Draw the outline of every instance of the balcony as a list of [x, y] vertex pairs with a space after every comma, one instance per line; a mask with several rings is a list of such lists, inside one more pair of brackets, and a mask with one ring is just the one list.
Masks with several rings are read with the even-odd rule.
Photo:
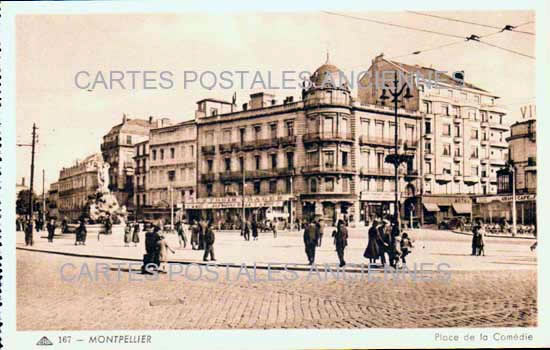
[[453, 176], [449, 173], [446, 173], [442, 174], [437, 174], [435, 177], [436, 181], [442, 183], [447, 183], [452, 181], [453, 180]]
[[201, 152], [206, 155], [211, 155], [215, 154], [216, 149], [215, 145], [208, 145], [206, 146], [202, 146], [201, 148]]
[[464, 176], [464, 183], [469, 184], [474, 184], [479, 182], [479, 176]]
[[425, 179], [428, 180], [428, 181], [433, 179], [434, 178], [434, 174], [430, 173], [425, 173], [424, 176]]
[[324, 165], [326, 166], [318, 165], [309, 165], [302, 168], [302, 173], [307, 174], [343, 174], [341, 173], [348, 174], [354, 174], [354, 169], [350, 166], [336, 166]]
[[223, 144], [219, 144], [219, 149], [220, 153], [231, 153], [233, 149], [233, 144], [231, 143], [227, 143]]
[[419, 173], [418, 170], [414, 169], [407, 169], [407, 171], [405, 173], [405, 177], [407, 180], [411, 180], [415, 179], [419, 177]]
[[481, 164], [484, 165], [488, 164], [489, 160], [486, 156], [485, 158], [481, 158], [480, 161]]
[[482, 146], [487, 146], [489, 142], [488, 139], [484, 138], [486, 139], [482, 139], [480, 142]]
[[455, 136], [453, 139], [454, 143], [458, 143], [462, 142], [463, 138], [460, 136]]
[[463, 178], [462, 175], [456, 175], [456, 173], [453, 177], [454, 181], [456, 182], [460, 182], [462, 179]]
[[395, 143], [394, 138], [376, 137], [369, 136], [365, 135], [361, 135], [360, 140], [360, 144], [363, 145], [372, 145], [377, 146], [394, 147]]
[[361, 175], [366, 176], [384, 176], [388, 177], [390, 176], [394, 176], [394, 169], [392, 168], [375, 168], [361, 167], [360, 172]]
[[406, 149], [416, 149], [418, 146], [418, 141], [414, 140], [407, 140], [403, 142], [405, 150]]
[[484, 175], [482, 175], [481, 180], [481, 182], [489, 182], [490, 178], [488, 176]]
[[294, 145], [296, 144], [296, 136], [292, 135], [294, 136], [290, 136], [280, 137], [278, 140], [279, 144], [280, 144], [284, 147]]
[[534, 156], [532, 157], [528, 157], [528, 159], [527, 166], [523, 169], [527, 172], [528, 171], [536, 171], [536, 157]]
[[426, 160], [430, 160], [434, 158], [434, 154], [431, 152], [426, 152], [424, 153], [424, 157]]
[[229, 181], [242, 180], [242, 172], [240, 171], [225, 171], [219, 173], [219, 177], [220, 181]]
[[489, 122], [487, 120], [483, 120], [482, 122], [481, 120], [480, 126], [483, 128], [489, 127]]
[[424, 138], [427, 140], [431, 140], [433, 136], [433, 135], [431, 132], [429, 133], [424, 134]]
[[490, 161], [491, 165], [495, 165], [504, 166], [506, 164], [506, 160], [502, 159], [490, 159]]
[[490, 146], [493, 147], [504, 148], [508, 148], [508, 146], [507, 142], [504, 141], [490, 140]]
[[453, 158], [454, 162], [459, 162], [463, 160], [463, 156], [461, 155], [455, 155]]
[[456, 116], [453, 118], [453, 122], [456, 124], [460, 124], [462, 122], [462, 118], [460, 116]]
[[216, 180], [216, 174], [212, 173], [204, 173], [206, 174], [201, 174], [200, 177], [201, 182], [212, 182]]
[[495, 129], [505, 131], [509, 130], [509, 126], [502, 124], [494, 122], [490, 122], [489, 125], [491, 129]]
[[308, 133], [303, 136], [303, 142], [305, 143], [325, 141], [350, 142], [351, 144], [353, 141], [353, 137], [352, 133], [334, 132], [317, 132], [313, 133]]

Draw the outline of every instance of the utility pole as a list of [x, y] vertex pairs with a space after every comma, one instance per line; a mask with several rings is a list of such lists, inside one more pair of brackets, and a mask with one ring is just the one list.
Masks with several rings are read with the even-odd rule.
[[174, 216], [173, 199], [173, 191], [172, 184], [169, 185], [170, 197], [170, 203], [171, 217], [170, 230], [173, 231], [174, 227]]
[[390, 162], [394, 164], [395, 199], [394, 200], [394, 222], [400, 232], [401, 229], [399, 207], [399, 182], [398, 169], [401, 162], [407, 158], [405, 157], [400, 157], [398, 153], [398, 131], [399, 127], [398, 120], [398, 107], [399, 97], [406, 88], [404, 99], [408, 99], [412, 97], [410, 93], [410, 89], [405, 82], [402, 87], [398, 90], [398, 83], [397, 70], [394, 71], [393, 90], [386, 85], [380, 98], [383, 102], [391, 97], [386, 95], [386, 91], [388, 90], [393, 98], [392, 101], [394, 104], [394, 152], [393, 156], [389, 157]]
[[244, 156], [240, 159], [242, 159], [241, 165], [242, 177], [242, 221], [241, 228], [244, 235], [245, 225], [245, 220], [246, 222], [245, 215], [245, 180], [246, 182], [245, 175], [245, 163]]
[[45, 171], [46, 170], [42, 169], [42, 218], [44, 223], [46, 222], [46, 218], [45, 191]]
[[509, 168], [511, 169], [512, 177], [512, 234], [514, 237], [517, 233], [517, 221], [516, 202], [516, 190], [515, 186], [516, 178], [516, 174], [514, 166], [513, 165]]
[[[30, 182], [29, 201], [30, 205], [29, 212], [29, 218], [32, 224], [33, 216], [33, 205], [34, 207], [33, 194], [34, 172], [35, 147], [36, 143], [36, 128], [37, 130], [35, 123], [33, 123], [32, 138], [31, 151], [31, 155]], [[33, 231], [34, 233], [34, 227], [31, 223], [31, 227], [33, 227]]]

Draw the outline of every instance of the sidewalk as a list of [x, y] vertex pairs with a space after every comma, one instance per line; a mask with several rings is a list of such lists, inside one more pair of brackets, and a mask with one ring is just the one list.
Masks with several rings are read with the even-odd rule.
[[[536, 253], [530, 251], [531, 240], [516, 240], [487, 237], [486, 242], [486, 256], [475, 257], [471, 256], [471, 237], [464, 235], [454, 234], [448, 231], [424, 230], [406, 230], [413, 239], [415, 248], [407, 258], [408, 268], [413, 270], [415, 262], [420, 269], [420, 264], [424, 264], [424, 270], [436, 270], [439, 264], [445, 264], [441, 269], [452, 270], [469, 270], [536, 269], [537, 264]], [[309, 270], [303, 244], [302, 232], [281, 232], [276, 239], [269, 233], [261, 233], [258, 241], [244, 241], [237, 231], [216, 231], [215, 255], [218, 265], [240, 266], [244, 263], [249, 267], [265, 268], [267, 264], [271, 266], [289, 264], [300, 270]], [[21, 249], [91, 258], [110, 259], [136, 262], [141, 261], [144, 253], [144, 232], [140, 233], [140, 242], [137, 247], [125, 247], [122, 234], [101, 235], [99, 242], [96, 235], [88, 235], [86, 246], [74, 246], [74, 234], [56, 235], [53, 243], [48, 243], [44, 231], [35, 235], [35, 244], [31, 247], [24, 247], [24, 233], [17, 232], [17, 249]], [[368, 260], [362, 256], [367, 244], [367, 239], [362, 237], [367, 232], [352, 228], [345, 254], [345, 259], [348, 264], [368, 264]], [[167, 240], [171, 248], [177, 251], [173, 254], [169, 253], [169, 261], [177, 263], [195, 263], [202, 264], [203, 251], [191, 250], [189, 245], [184, 249], [179, 247], [177, 235], [168, 233]], [[331, 268], [337, 267], [338, 259], [328, 229], [324, 234], [321, 247], [317, 249], [315, 262], [319, 265], [331, 264]], [[359, 267], [347, 266], [346, 271], [352, 272]]]

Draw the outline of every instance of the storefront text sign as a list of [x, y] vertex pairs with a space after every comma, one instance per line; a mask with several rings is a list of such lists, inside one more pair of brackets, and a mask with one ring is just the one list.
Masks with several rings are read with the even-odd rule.
[[[498, 196], [482, 197], [478, 197], [477, 200], [478, 203], [488, 203], [496, 201], [505, 202], [512, 202], [513, 200], [513, 196], [511, 195], [507, 195], [505, 196]], [[516, 202], [528, 201], [532, 201], [536, 200], [536, 194], [525, 194], [523, 195], [516, 195]]]
[[[233, 208], [242, 208], [242, 197], [211, 197], [209, 198], [201, 198], [190, 201], [186, 201], [184, 205], [186, 209], [210, 209]], [[291, 195], [274, 195], [270, 196], [251, 196], [245, 197], [245, 207], [249, 208], [268, 207], [282, 207], [285, 201], [291, 199]]]

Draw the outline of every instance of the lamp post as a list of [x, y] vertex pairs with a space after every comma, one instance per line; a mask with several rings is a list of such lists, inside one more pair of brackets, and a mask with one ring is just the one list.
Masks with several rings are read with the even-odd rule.
[[401, 162], [405, 161], [407, 157], [401, 157], [398, 153], [398, 131], [399, 127], [398, 120], [398, 108], [399, 96], [405, 91], [404, 99], [408, 99], [412, 97], [410, 93], [410, 89], [405, 82], [399, 89], [398, 85], [399, 83], [397, 75], [397, 71], [394, 71], [393, 90], [386, 84], [382, 94], [380, 98], [384, 104], [386, 100], [391, 98], [386, 95], [387, 90], [393, 98], [392, 101], [394, 104], [394, 152], [393, 156], [387, 156], [386, 161], [394, 164], [395, 199], [394, 200], [394, 223], [397, 227], [398, 231], [400, 231], [399, 199], [399, 185], [398, 168]]
[[516, 175], [514, 166], [511, 163], [510, 170], [512, 174], [512, 234], [514, 237], [517, 233], [517, 221], [516, 200], [516, 188], [515, 190]]

